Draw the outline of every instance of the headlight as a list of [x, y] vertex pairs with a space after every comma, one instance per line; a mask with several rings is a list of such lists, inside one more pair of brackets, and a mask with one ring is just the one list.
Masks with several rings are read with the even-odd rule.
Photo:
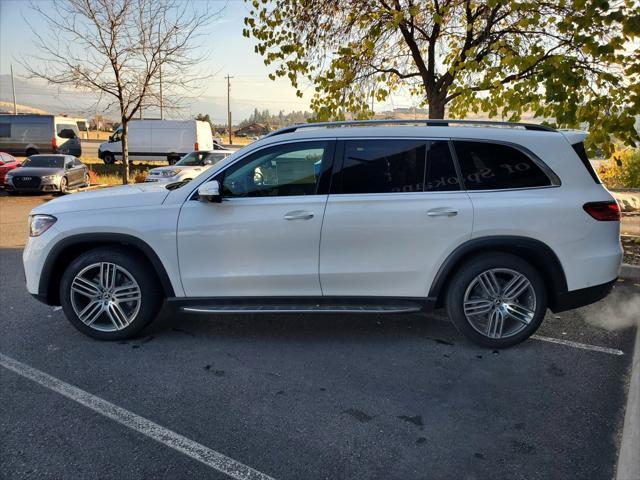
[[46, 175], [48, 176], [43, 176], [41, 177], [43, 181], [53, 181], [57, 179], [58, 177], [58, 175]]
[[29, 234], [31, 237], [35, 237], [39, 236], [45, 232], [57, 221], [56, 217], [49, 215], [36, 214], [29, 217]]
[[168, 177], [172, 177], [177, 175], [183, 170], [179, 168], [175, 168], [177, 169], [170, 170], [166, 170], [162, 172], [162, 176]]

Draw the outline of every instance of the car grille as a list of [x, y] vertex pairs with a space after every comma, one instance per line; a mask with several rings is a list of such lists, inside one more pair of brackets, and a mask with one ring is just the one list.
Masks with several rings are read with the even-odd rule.
[[41, 178], [34, 176], [15, 176], [13, 179], [13, 183], [14, 187], [19, 188], [38, 188], [41, 183]]

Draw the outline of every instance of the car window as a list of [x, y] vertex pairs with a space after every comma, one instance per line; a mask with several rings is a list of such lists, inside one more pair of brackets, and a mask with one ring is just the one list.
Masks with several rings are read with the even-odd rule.
[[199, 166], [203, 164], [203, 160], [204, 154], [197, 152], [191, 152], [180, 159], [175, 165], [178, 166]]
[[72, 123], [74, 124], [68, 123], [59, 123], [61, 124], [56, 124], [56, 132], [59, 137], [60, 133], [64, 130], [71, 130], [77, 135], [75, 136], [79, 136], [79, 131], [77, 125], [78, 124]]
[[82, 166], [82, 164], [78, 158], [74, 158], [72, 161], [73, 166], [77, 167]]
[[7, 138], [11, 137], [11, 124], [9, 123], [0, 123], [0, 137]]
[[425, 179], [425, 191], [456, 191], [460, 190], [460, 185], [459, 180], [452, 157], [448, 141], [431, 141], [428, 146]]
[[322, 162], [327, 160], [328, 142], [324, 141], [315, 141], [280, 145], [264, 149], [259, 151], [227, 169], [224, 174], [223, 189], [223, 196], [232, 197], [289, 196], [296, 195], [312, 195], [316, 194]]
[[428, 142], [421, 140], [350, 140], [345, 142], [341, 192], [353, 194], [401, 192], [422, 192], [424, 187], [426, 155]]
[[25, 167], [53, 168], [62, 168], [64, 164], [64, 158], [60, 156], [35, 155], [30, 157], [24, 162], [22, 166]]
[[463, 176], [465, 187], [469, 190], [481, 190], [526, 188], [546, 186], [552, 185], [550, 179], [542, 170], [528, 155], [516, 148], [506, 145], [488, 142], [454, 141], [455, 149]]
[[204, 159], [204, 165], [213, 165], [215, 164], [221, 160], [229, 156], [228, 152], [210, 152], [208, 153], [207, 153]]

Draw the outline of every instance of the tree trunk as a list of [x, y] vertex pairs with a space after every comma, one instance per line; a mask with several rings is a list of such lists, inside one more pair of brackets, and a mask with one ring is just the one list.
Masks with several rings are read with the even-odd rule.
[[123, 184], [129, 184], [129, 172], [128, 139], [128, 121], [124, 118], [121, 119], [122, 133], [122, 137], [121, 141], [122, 149], [122, 168]]
[[429, 119], [443, 119], [445, 115], [445, 103], [443, 95], [435, 95], [429, 97]]

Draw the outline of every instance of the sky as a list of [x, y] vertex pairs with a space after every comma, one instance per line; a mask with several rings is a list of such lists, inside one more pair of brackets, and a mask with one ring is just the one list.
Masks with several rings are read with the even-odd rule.
[[[231, 101], [234, 114], [234, 123], [244, 117], [256, 107], [274, 112], [308, 109], [311, 94], [306, 94], [303, 99], [298, 98], [287, 80], [279, 79], [274, 82], [268, 78], [269, 68], [264, 65], [262, 57], [254, 52], [254, 41], [242, 36], [243, 21], [250, 7], [242, 0], [197, 0], [197, 8], [223, 9], [219, 18], [206, 27], [207, 46], [210, 56], [203, 68], [214, 76], [205, 85], [202, 98], [189, 107], [188, 115], [198, 113], [202, 107], [202, 113], [209, 113], [215, 121], [226, 121], [226, 81], [224, 77], [228, 74], [232, 76]], [[28, 0], [0, 0], [0, 76], [9, 74], [11, 63], [18, 80], [26, 73], [18, 61], [36, 52], [31, 40], [30, 24], [37, 28], [43, 28], [44, 24], [37, 14], [30, 9]], [[36, 0], [40, 6], [53, 11], [52, 4], [49, 0]], [[23, 83], [18, 83], [16, 95], [20, 104], [20, 96]], [[38, 94], [31, 85], [29, 99], [37, 98]], [[50, 90], [43, 87], [40, 95], [44, 97], [49, 95]], [[11, 92], [0, 92], [5, 99]]]

